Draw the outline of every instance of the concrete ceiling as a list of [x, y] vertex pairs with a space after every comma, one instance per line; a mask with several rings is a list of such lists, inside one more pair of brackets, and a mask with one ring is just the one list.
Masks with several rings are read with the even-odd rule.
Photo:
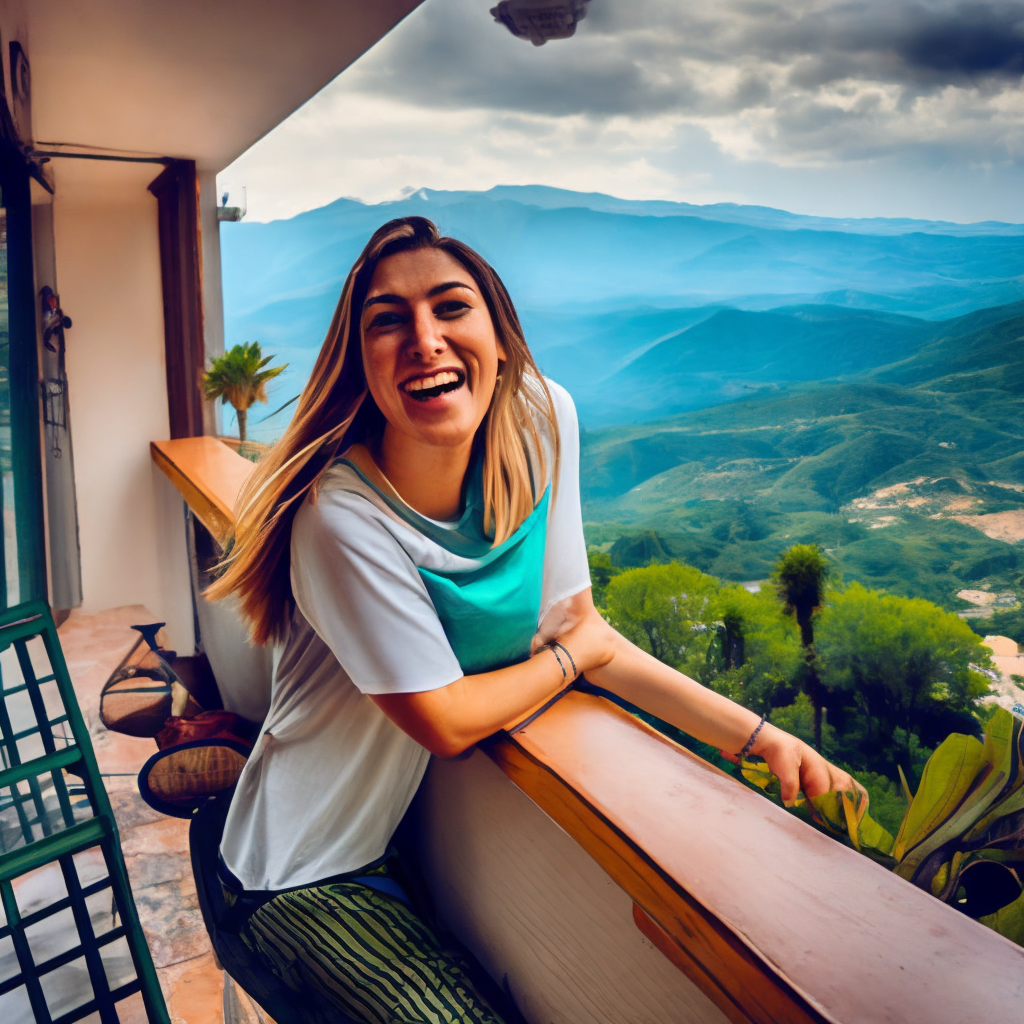
[[37, 148], [54, 143], [130, 153], [195, 159], [201, 170], [220, 171], [340, 73], [421, 2], [418, 0], [175, 0], [27, 0], [14, 35], [28, 54], [31, 67], [32, 120]]

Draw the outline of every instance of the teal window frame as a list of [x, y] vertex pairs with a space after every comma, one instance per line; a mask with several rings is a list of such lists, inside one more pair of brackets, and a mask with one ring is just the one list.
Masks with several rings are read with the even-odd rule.
[[[11, 451], [14, 488], [14, 532], [17, 547], [18, 603], [47, 598], [47, 588], [42, 477], [39, 382], [29, 168], [19, 146], [3, 138], [0, 142], [0, 199], [6, 211], [7, 229], [7, 268], [9, 327], [8, 367], [11, 421]], [[2, 608], [9, 606], [6, 574], [0, 571]]]

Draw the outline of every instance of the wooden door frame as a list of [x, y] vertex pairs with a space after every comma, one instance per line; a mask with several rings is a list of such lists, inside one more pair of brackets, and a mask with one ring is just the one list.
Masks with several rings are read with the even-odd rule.
[[205, 361], [198, 206], [199, 188], [195, 162], [190, 160], [172, 160], [148, 186], [149, 191], [157, 198], [164, 316], [165, 356], [170, 433], [172, 439], [201, 436], [204, 432], [203, 398], [201, 384]]

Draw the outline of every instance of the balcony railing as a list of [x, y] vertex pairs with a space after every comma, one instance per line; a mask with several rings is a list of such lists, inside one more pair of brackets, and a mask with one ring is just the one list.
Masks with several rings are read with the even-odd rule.
[[[1024, 950], [810, 827], [600, 697], [572, 691], [523, 728], [493, 737], [468, 759], [433, 763], [418, 801], [418, 832], [423, 868], [442, 918], [508, 986], [528, 1018], [537, 1021], [806, 1022], [1001, 1022], [1019, 1019], [1024, 1001]], [[251, 465], [214, 438], [153, 443], [153, 458], [179, 489], [195, 516], [219, 543], [229, 535], [234, 498]]]

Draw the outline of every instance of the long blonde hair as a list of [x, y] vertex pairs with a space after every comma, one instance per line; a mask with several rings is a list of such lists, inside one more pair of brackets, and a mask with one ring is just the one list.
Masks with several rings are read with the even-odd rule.
[[516, 311], [502, 281], [486, 261], [462, 242], [442, 236], [427, 218], [413, 216], [390, 221], [374, 233], [348, 275], [323, 345], [285, 434], [258, 463], [239, 495], [233, 543], [222, 564], [222, 573], [205, 594], [210, 601], [236, 595], [253, 641], [262, 644], [281, 638], [294, 605], [290, 579], [290, 538], [293, 518], [307, 492], [315, 499], [321, 478], [339, 452], [354, 442], [371, 439], [383, 430], [384, 419], [368, 391], [362, 362], [360, 312], [379, 261], [395, 253], [419, 249], [439, 249], [463, 265], [479, 287], [506, 355], [482, 428], [484, 444], [483, 480], [485, 528], [497, 544], [508, 538], [531, 512], [536, 501], [531, 476], [531, 452], [535, 453], [540, 480], [548, 476], [544, 450], [537, 427], [537, 414], [547, 421], [555, 445], [551, 478], [556, 479], [559, 450], [558, 433], [550, 393], [528, 349]]

